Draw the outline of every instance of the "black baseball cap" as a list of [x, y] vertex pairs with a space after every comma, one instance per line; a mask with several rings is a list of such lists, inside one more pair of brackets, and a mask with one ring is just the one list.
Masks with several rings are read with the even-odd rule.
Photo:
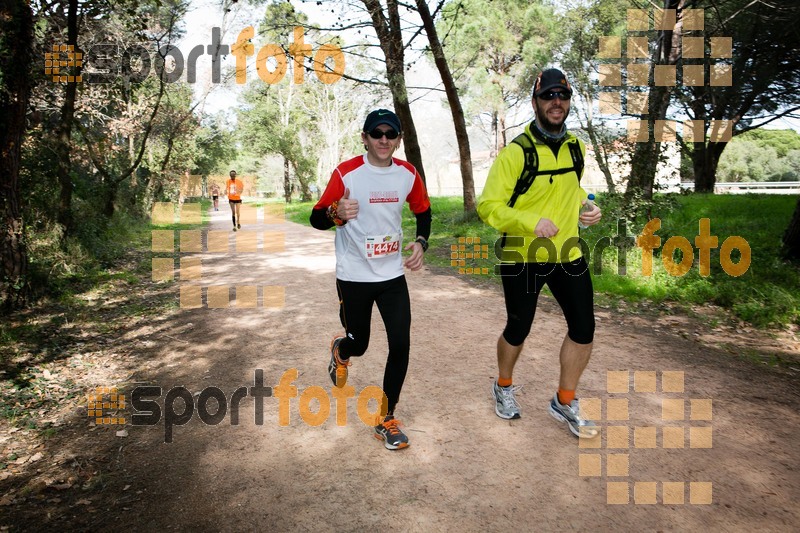
[[558, 69], [551, 68], [543, 71], [537, 76], [534, 86], [533, 92], [534, 96], [538, 96], [545, 92], [555, 88], [560, 88], [572, 93], [571, 87], [564, 73]]
[[377, 109], [368, 114], [365, 121], [363, 131], [365, 132], [369, 132], [376, 128], [378, 125], [385, 124], [391, 126], [396, 132], [402, 132], [399, 117], [393, 112], [386, 109]]

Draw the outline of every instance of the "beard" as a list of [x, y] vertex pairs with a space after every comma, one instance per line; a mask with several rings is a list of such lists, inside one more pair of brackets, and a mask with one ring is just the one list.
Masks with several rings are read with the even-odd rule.
[[546, 112], [550, 103], [545, 101], [545, 105], [539, 105], [537, 101], [536, 112], [536, 117], [541, 128], [545, 131], [552, 134], [559, 134], [563, 129], [566, 119], [569, 114], [569, 108], [565, 109], [562, 105], [561, 109], [565, 112], [563, 116], [557, 123], [550, 120], [547, 115]]

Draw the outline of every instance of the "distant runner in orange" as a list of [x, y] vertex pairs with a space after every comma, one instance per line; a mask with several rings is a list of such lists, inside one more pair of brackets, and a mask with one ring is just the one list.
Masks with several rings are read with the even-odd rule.
[[234, 232], [241, 228], [240, 220], [241, 194], [244, 188], [241, 180], [237, 179], [237, 174], [235, 170], [230, 170], [230, 180], [226, 184], [226, 191], [231, 209], [232, 214], [233, 230]]

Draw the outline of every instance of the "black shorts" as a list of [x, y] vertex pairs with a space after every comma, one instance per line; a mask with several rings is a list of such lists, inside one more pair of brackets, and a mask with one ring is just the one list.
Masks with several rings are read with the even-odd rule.
[[242, 203], [242, 200], [229, 200], [229, 203], [232, 204], [238, 204]]
[[218, 200], [218, 196], [217, 195], [213, 195], [212, 198], [214, 200]]
[[595, 328], [595, 321], [593, 309], [593, 288], [588, 266], [583, 257], [568, 263], [518, 263], [501, 265], [501, 273], [507, 313], [507, 324], [502, 336], [511, 346], [519, 346], [524, 342], [530, 332], [536, 309], [539, 294], [544, 285], [547, 285], [561, 308], [567, 323], [569, 339], [579, 344], [588, 344], [592, 342]]

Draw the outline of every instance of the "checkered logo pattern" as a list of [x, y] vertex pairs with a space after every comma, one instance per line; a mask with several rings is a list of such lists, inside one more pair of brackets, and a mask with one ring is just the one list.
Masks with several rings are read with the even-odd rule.
[[451, 244], [451, 266], [458, 268], [458, 273], [468, 275], [488, 275], [490, 269], [474, 266], [467, 266], [467, 260], [489, 259], [489, 246], [481, 243], [480, 237], [458, 237], [458, 244]]
[[[245, 228], [235, 232], [223, 230], [187, 230], [155, 229], [151, 230], [152, 278], [153, 282], [168, 282], [180, 280], [180, 307], [189, 309], [200, 308], [229, 308], [234, 301], [237, 308], [283, 308], [285, 303], [285, 291], [283, 286], [265, 285], [233, 285], [201, 283], [208, 280], [203, 275], [203, 261], [213, 255], [233, 252], [246, 254], [283, 252], [285, 247], [285, 233], [281, 231]], [[243, 225], [258, 226], [260, 218], [264, 225], [283, 224], [285, 219], [283, 204], [269, 204], [262, 209], [242, 204], [240, 220]], [[162, 226], [175, 224], [176, 206], [171, 202], [158, 202], [153, 207], [151, 219], [153, 225]], [[178, 220], [183, 224], [198, 224], [202, 222], [200, 203], [183, 203], [178, 210]], [[176, 255], [176, 236], [179, 251]]]
[[[712, 400], [704, 398], [684, 398], [684, 371], [660, 371], [660, 390], [658, 390], [659, 373], [655, 371], [633, 371], [634, 392], [637, 396], [633, 398], [634, 405], [653, 405], [649, 398], [638, 396], [659, 394], [661, 424], [657, 426], [631, 426], [628, 422], [630, 418], [630, 371], [607, 371], [607, 393], [615, 395], [606, 399], [588, 398], [579, 400], [583, 418], [596, 421], [601, 430], [600, 436], [592, 439], [579, 439], [579, 477], [606, 477], [607, 504], [655, 504], [660, 503], [666, 505], [681, 505], [685, 503], [685, 493], [688, 486], [690, 505], [706, 505], [712, 503], [712, 481], [658, 480], [626, 480], [631, 477], [630, 468], [631, 450], [659, 449], [686, 449], [699, 449], [712, 449]], [[589, 454], [586, 449], [597, 449]], [[687, 423], [687, 403], [689, 408]]]
[[[656, 142], [676, 142], [679, 125], [685, 142], [701, 141], [705, 138], [703, 120], [689, 120], [679, 124], [674, 120], [649, 120], [649, 93], [640, 91], [639, 87], [660, 86], [732, 86], [732, 67], [726, 60], [732, 57], [733, 42], [731, 37], [704, 37], [704, 9], [686, 9], [682, 11], [681, 65], [654, 65], [649, 62], [651, 23], [653, 30], [673, 30], [676, 24], [677, 9], [629, 9], [627, 13], [627, 37], [625, 41], [619, 36], [600, 36], [598, 57], [601, 61], [599, 68], [599, 81], [601, 88], [598, 104], [600, 115], [630, 115], [642, 118], [625, 120], [629, 142], [649, 142], [651, 130]], [[733, 121], [711, 119], [709, 127], [710, 142], [729, 142], [732, 137]]]
[[53, 45], [51, 53], [45, 53], [45, 74], [52, 77], [52, 82], [73, 83], [80, 83], [84, 78], [80, 75], [73, 75], [61, 70], [64, 68], [80, 68], [83, 64], [83, 53], [75, 51], [74, 45]]
[[[125, 396], [119, 393], [117, 388], [109, 387], [97, 387], [94, 393], [87, 396], [87, 414], [89, 418], [94, 418], [96, 425], [123, 425], [127, 422], [123, 416], [117, 416], [119, 411], [123, 411], [126, 407]], [[114, 416], [108, 416], [108, 411], [114, 411]]]

